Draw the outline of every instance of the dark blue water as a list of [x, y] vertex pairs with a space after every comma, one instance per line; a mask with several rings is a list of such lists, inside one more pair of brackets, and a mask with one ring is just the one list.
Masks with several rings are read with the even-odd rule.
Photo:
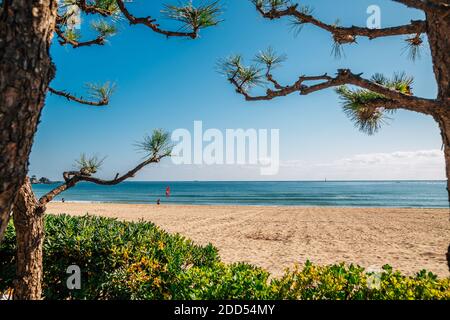
[[[447, 196], [444, 181], [354, 181], [350, 182], [169, 182], [126, 182], [116, 186], [103, 186], [87, 183], [81, 183], [54, 199], [59, 202], [63, 196], [68, 201], [106, 202], [129, 203], [155, 203], [159, 197], [162, 203], [171, 204], [209, 204], [232, 205], [318, 206], [373, 207], [448, 207]], [[39, 197], [57, 185], [34, 185], [33, 188]], [[165, 198], [165, 190], [168, 185], [171, 189], [171, 198]]]

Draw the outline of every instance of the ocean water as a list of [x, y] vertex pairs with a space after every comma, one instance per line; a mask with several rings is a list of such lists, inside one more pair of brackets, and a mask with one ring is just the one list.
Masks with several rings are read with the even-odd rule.
[[[114, 186], [101, 186], [89, 183], [81, 183], [57, 197], [54, 201], [60, 201], [63, 196], [66, 201], [87, 202], [142, 203], [155, 203], [157, 199], [161, 199], [162, 204], [197, 204], [241, 205], [304, 206], [332, 206], [355, 207], [410, 207], [443, 208], [448, 207], [446, 188], [446, 183], [441, 181], [331, 181], [329, 182], [127, 182]], [[55, 185], [33, 185], [34, 190], [39, 197], [54, 188]], [[165, 197], [165, 191], [168, 185], [171, 189], [171, 197]]]

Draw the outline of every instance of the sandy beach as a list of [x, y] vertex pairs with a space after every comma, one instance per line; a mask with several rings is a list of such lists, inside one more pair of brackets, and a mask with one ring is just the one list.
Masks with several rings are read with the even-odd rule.
[[218, 248], [223, 261], [228, 262], [244, 261], [263, 267], [276, 276], [281, 275], [285, 268], [291, 267], [296, 263], [303, 263], [308, 259], [319, 264], [328, 264], [342, 262], [355, 263], [365, 267], [376, 268], [388, 264], [410, 275], [424, 268], [443, 277], [450, 276], [445, 258], [450, 241], [450, 233], [449, 210], [443, 209], [348, 208], [231, 206], [147, 205], [84, 203], [50, 203], [47, 212], [54, 214], [65, 213], [75, 215], [93, 214], [127, 220], [135, 220], [142, 219], [153, 222], [169, 232], [182, 234], [199, 244], [211, 243]]

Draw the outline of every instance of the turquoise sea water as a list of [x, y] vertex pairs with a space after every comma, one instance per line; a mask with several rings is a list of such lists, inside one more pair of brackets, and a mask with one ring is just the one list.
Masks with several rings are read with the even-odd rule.
[[[62, 196], [67, 201], [98, 202], [137, 203], [155, 203], [157, 199], [161, 199], [161, 203], [168, 204], [210, 204], [233, 205], [314, 206], [375, 207], [439, 207], [444, 208], [448, 207], [447, 196], [444, 181], [351, 181], [342, 182], [333, 181], [329, 182], [126, 182], [116, 186], [101, 186], [82, 182], [54, 200], [61, 201]], [[56, 186], [56, 185], [33, 185], [34, 190], [39, 197]], [[168, 199], [164, 193], [168, 185], [171, 189], [171, 195]]]

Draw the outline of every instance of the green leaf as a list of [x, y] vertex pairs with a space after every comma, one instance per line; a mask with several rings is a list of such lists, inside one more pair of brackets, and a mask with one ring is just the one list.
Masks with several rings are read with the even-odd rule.
[[[388, 114], [395, 111], [384, 107], [383, 102], [392, 102], [383, 95], [364, 89], [351, 89], [347, 86], [341, 86], [335, 90], [341, 99], [344, 112], [360, 131], [372, 135], [378, 131], [389, 119]], [[404, 73], [396, 73], [391, 80], [382, 74], [377, 73], [370, 80], [389, 89], [397, 91], [406, 94], [411, 94], [411, 86], [413, 82], [413, 78], [408, 76]]]
[[146, 153], [146, 156], [150, 158], [155, 158], [163, 156], [170, 156], [173, 148], [170, 137], [170, 134], [162, 129], [155, 129], [150, 137], [149, 135], [143, 137], [145, 138], [142, 140], [144, 141], [136, 143], [138, 149]]
[[99, 33], [99, 35], [103, 37], [112, 36], [116, 34], [117, 32], [117, 27], [113, 24], [107, 22], [103, 20], [98, 20], [100, 21], [96, 21], [92, 22], [91, 26], [95, 31]]
[[270, 69], [276, 68], [277, 67], [282, 63], [287, 60], [287, 56], [284, 54], [277, 54], [277, 52], [271, 47], [263, 51], [260, 51], [257, 55], [255, 59], [255, 61], [259, 63], [264, 64]]
[[204, 1], [199, 5], [195, 7], [191, 1], [186, 4], [174, 5], [165, 4], [165, 9], [161, 12], [169, 18], [182, 23], [181, 29], [195, 32], [201, 29], [214, 26], [222, 21], [218, 19], [222, 13], [220, 3], [218, 0], [216, 1], [208, 2]]
[[98, 156], [93, 156], [89, 157], [87, 156], [83, 153], [84, 154], [81, 154], [79, 159], [75, 160], [75, 166], [82, 174], [87, 175], [95, 174], [100, 168], [106, 158], [106, 157], [100, 159]]
[[90, 97], [99, 101], [105, 101], [109, 99], [114, 92], [116, 87], [115, 83], [112, 83], [108, 81], [104, 84], [86, 83], [85, 87], [86, 86], [89, 92]]

